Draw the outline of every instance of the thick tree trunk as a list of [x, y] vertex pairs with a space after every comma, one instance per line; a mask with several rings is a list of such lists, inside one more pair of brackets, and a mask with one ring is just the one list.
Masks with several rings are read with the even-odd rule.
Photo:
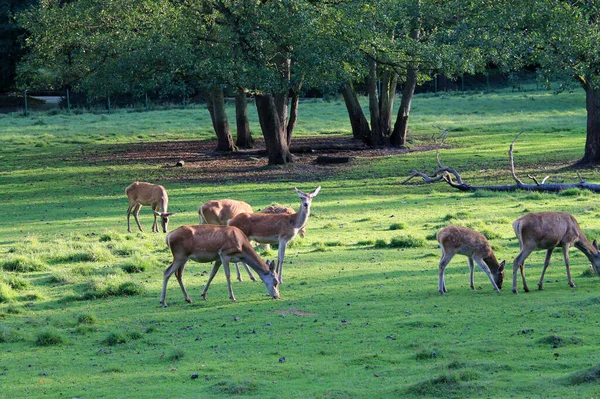
[[586, 84], [584, 87], [586, 94], [587, 124], [587, 132], [584, 156], [579, 162], [579, 164], [600, 164], [600, 88], [595, 88], [590, 84]]
[[[284, 111], [287, 116], [287, 106], [282, 103], [281, 95], [277, 96], [265, 94], [263, 95], [257, 95], [255, 98], [259, 119], [264, 138], [270, 165], [285, 164], [293, 162], [291, 153], [289, 149], [287, 135], [287, 124], [282, 122], [280, 111]], [[278, 110], [278, 103], [283, 108]]]
[[236, 151], [237, 149], [234, 143], [229, 126], [227, 116], [225, 110], [225, 106], [223, 90], [221, 86], [214, 86], [209, 92], [209, 99], [207, 103], [213, 124], [214, 129], [217, 137], [217, 144], [216, 151]]
[[[412, 101], [417, 82], [418, 74], [418, 67], [416, 63], [408, 67], [406, 80], [403, 91], [401, 102], [392, 134], [390, 138], [390, 144], [393, 146], [402, 146], [406, 144], [406, 140], [408, 129], [408, 122], [410, 111]], [[411, 40], [419, 41], [420, 35], [420, 30], [418, 26], [418, 21], [414, 21], [415, 25], [411, 31], [410, 36]], [[417, 2], [420, 6], [420, 1]]]
[[353, 139], [362, 140], [364, 141], [369, 139], [371, 135], [369, 124], [364, 114], [357, 95], [351, 82], [347, 82], [341, 89], [342, 93], [348, 113], [352, 129]]
[[380, 118], [380, 123], [381, 133], [383, 137], [389, 137], [391, 132], [393, 103], [397, 84], [397, 74], [386, 70], [383, 75], [379, 100]]
[[254, 141], [251, 135], [248, 119], [248, 114], [246, 92], [242, 89], [238, 89], [235, 99], [236, 111], [236, 120], [237, 134], [236, 145], [240, 148], [254, 148]]
[[368, 87], [369, 107], [371, 122], [371, 135], [368, 144], [372, 146], [383, 144], [382, 132], [381, 131], [380, 117], [378, 96], [377, 83], [377, 65], [374, 60], [370, 60], [369, 65]]

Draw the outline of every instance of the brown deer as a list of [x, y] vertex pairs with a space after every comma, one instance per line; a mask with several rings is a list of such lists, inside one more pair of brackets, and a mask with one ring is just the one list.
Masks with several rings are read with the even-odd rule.
[[[199, 207], [198, 211], [200, 220], [200, 224], [225, 225], [234, 217], [241, 213], [253, 213], [252, 207], [248, 203], [241, 201], [229, 199], [224, 199], [222, 200], [214, 200], [208, 201]], [[237, 278], [239, 282], [243, 281], [238, 263], [235, 263]], [[251, 280], [256, 282], [256, 279], [247, 265], [243, 264]]]
[[229, 221], [229, 226], [234, 226], [239, 228], [252, 240], [259, 243], [272, 244], [278, 244], [278, 259], [276, 273], [281, 284], [282, 282], [282, 267], [286, 248], [288, 243], [294, 239], [301, 229], [305, 227], [309, 217], [311, 204], [313, 199], [319, 192], [321, 187], [320, 186], [312, 192], [307, 194], [295, 188], [295, 189], [301, 200], [300, 208], [298, 212], [292, 214], [288, 214], [242, 213]]
[[543, 278], [550, 261], [551, 254], [556, 247], [562, 247], [568, 281], [569, 286], [576, 288], [571, 276], [568, 252], [570, 247], [574, 246], [586, 255], [596, 273], [600, 276], [600, 254], [596, 240], [592, 243], [587, 239], [573, 216], [567, 213], [549, 212], [542, 212], [538, 213], [531, 213], [521, 217], [513, 222], [513, 228], [520, 244], [520, 252], [514, 260], [513, 269], [513, 293], [517, 294], [517, 271], [520, 267], [524, 291], [529, 292], [524, 273], [524, 261], [535, 249], [546, 249], [546, 255], [541, 276], [538, 283], [538, 289], [543, 290]]
[[199, 207], [198, 211], [200, 219], [200, 224], [227, 225], [229, 220], [241, 213], [253, 213], [252, 207], [246, 202], [229, 199], [225, 199], [221, 200], [216, 200], [208, 201]]
[[163, 233], [167, 232], [169, 217], [175, 213], [167, 213], [168, 203], [168, 196], [164, 186], [141, 182], [134, 182], [124, 190], [129, 200], [129, 206], [127, 212], [127, 218], [128, 232], [131, 233], [130, 222], [130, 216], [133, 211], [135, 220], [141, 232], [143, 232], [138, 216], [142, 205], [151, 206], [154, 214], [154, 222], [152, 226], [152, 232], [159, 232], [157, 218], [160, 217]]
[[230, 226], [204, 225], [182, 226], [166, 235], [166, 242], [173, 255], [173, 260], [171, 264], [165, 271], [160, 302], [163, 306], [167, 307], [165, 300], [167, 284], [170, 277], [174, 273], [176, 277], [187, 302], [192, 303], [183, 283], [182, 278], [185, 266], [189, 259], [202, 263], [215, 262], [205, 287], [201, 295], [202, 299], [206, 300], [207, 291], [220, 266], [224, 268], [228, 286], [230, 299], [236, 301], [231, 284], [229, 262], [243, 262], [255, 270], [264, 283], [270, 296], [275, 299], [279, 298], [278, 279], [274, 272], [276, 262], [265, 263], [254, 250], [248, 239], [241, 230]]
[[[266, 207], [261, 210], [261, 213], [270, 214], [288, 214], [290, 215], [296, 213], [291, 207], [281, 206], [275, 205], [271, 205]], [[300, 230], [298, 234], [303, 238], [305, 237], [306, 231], [306, 226], [305, 226], [300, 229]], [[270, 244], [265, 244], [268, 245]]]
[[470, 270], [470, 288], [474, 290], [474, 261], [486, 273], [494, 289], [500, 293], [504, 276], [505, 260], [499, 264], [488, 241], [484, 235], [465, 227], [459, 226], [446, 226], [437, 233], [437, 239], [440, 244], [442, 251], [442, 256], [439, 265], [439, 274], [438, 289], [441, 294], [447, 293], [444, 274], [446, 267], [454, 256], [458, 254], [467, 256]]

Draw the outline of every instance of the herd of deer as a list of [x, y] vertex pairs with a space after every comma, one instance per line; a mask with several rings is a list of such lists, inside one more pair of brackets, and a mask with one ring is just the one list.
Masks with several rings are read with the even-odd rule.
[[[206, 202], [198, 209], [200, 225], [182, 226], [168, 233], [165, 240], [173, 255], [173, 261], [165, 271], [160, 302], [165, 308], [166, 286], [171, 275], [175, 274], [187, 302], [192, 303], [181, 278], [186, 264], [189, 259], [199, 262], [215, 262], [201, 297], [205, 300], [208, 288], [220, 266], [224, 268], [231, 300], [235, 301], [230, 279], [230, 262], [236, 263], [238, 281], [242, 279], [237, 263], [242, 262], [251, 279], [257, 281], [248, 266], [260, 276], [272, 298], [279, 298], [278, 285], [282, 283], [282, 269], [286, 246], [299, 234], [304, 235], [312, 200], [320, 191], [320, 186], [312, 192], [307, 194], [295, 188], [301, 200], [299, 212], [287, 207], [269, 206], [260, 213], [254, 213], [251, 206], [245, 202], [227, 199]], [[543, 289], [543, 280], [552, 253], [556, 247], [562, 247], [569, 286], [575, 287], [570, 272], [568, 251], [572, 245], [581, 251], [590, 261], [594, 271], [600, 276], [600, 252], [595, 239], [592, 244], [585, 236], [574, 217], [567, 213], [542, 212], [526, 214], [513, 222], [513, 229], [519, 241], [520, 251], [513, 263], [512, 292], [517, 293], [517, 273], [520, 269], [524, 291], [529, 292], [524, 273], [524, 260], [536, 249], [546, 249], [546, 257], [537, 288]], [[443, 295], [446, 291], [444, 272], [447, 265], [456, 254], [467, 256], [470, 270], [470, 288], [474, 289], [474, 262], [486, 273], [494, 289], [499, 293], [503, 283], [505, 262], [498, 262], [485, 235], [465, 227], [452, 225], [442, 228], [436, 235], [442, 251], [438, 276], [438, 290]], [[128, 231], [131, 232], [130, 217], [132, 211], [139, 230], [143, 231], [137, 215], [143, 205], [151, 206], [154, 214], [153, 232], [158, 232], [158, 217], [160, 219], [163, 232], [167, 233], [169, 218], [167, 193], [163, 186], [136, 181], [125, 189], [129, 204], [127, 213]], [[278, 244], [278, 261], [264, 262], [252, 247], [251, 240], [261, 244]]]

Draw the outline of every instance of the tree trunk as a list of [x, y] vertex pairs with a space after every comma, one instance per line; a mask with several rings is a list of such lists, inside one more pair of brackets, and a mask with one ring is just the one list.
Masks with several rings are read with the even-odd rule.
[[234, 143], [229, 126], [227, 116], [225, 110], [225, 106], [223, 90], [221, 86], [215, 86], [209, 90], [209, 99], [207, 103], [213, 124], [213, 127], [217, 136], [217, 144], [216, 151], [236, 151], [237, 149]]
[[383, 144], [381, 133], [379, 106], [377, 84], [377, 65], [374, 60], [370, 60], [369, 65], [368, 87], [369, 107], [371, 122], [371, 135], [368, 144], [372, 146]]
[[287, 142], [288, 146], [291, 146], [291, 142], [293, 131], [296, 125], [298, 116], [299, 96], [299, 92], [296, 90], [292, 90], [291, 95], [291, 103], [289, 112], [290, 114], [289, 120], [287, 124]]
[[[401, 102], [392, 134], [390, 138], [390, 144], [397, 147], [405, 145], [408, 129], [408, 122], [410, 111], [412, 101], [417, 82], [418, 72], [418, 68], [416, 64], [408, 68], [406, 80], [403, 91]], [[410, 37], [414, 40], [419, 40], [419, 28], [415, 28], [411, 30]]]
[[592, 84], [588, 83], [584, 87], [586, 94], [587, 124], [587, 132], [584, 156], [578, 163], [582, 165], [589, 164], [596, 164], [600, 163], [600, 88], [594, 88]]
[[381, 134], [383, 138], [390, 136], [392, 123], [392, 114], [394, 98], [397, 84], [397, 73], [386, 70], [383, 75], [379, 100], [380, 118], [380, 124]]
[[251, 135], [248, 119], [248, 114], [246, 92], [242, 89], [238, 89], [235, 99], [236, 111], [236, 118], [237, 134], [236, 145], [240, 148], [254, 148], [254, 141]]
[[357, 95], [351, 82], [347, 82], [341, 89], [342, 94], [344, 98], [352, 129], [353, 139], [361, 140], [365, 141], [369, 139], [371, 135], [371, 131], [367, 120], [361, 106]]
[[287, 123], [281, 123], [286, 120], [281, 118], [281, 111], [287, 115], [287, 104], [283, 103], [282, 99], [282, 95], [275, 96], [270, 94], [264, 94], [255, 96], [256, 104], [261, 128], [264, 137], [270, 165], [285, 164], [293, 162], [291, 153], [289, 149], [287, 135]]

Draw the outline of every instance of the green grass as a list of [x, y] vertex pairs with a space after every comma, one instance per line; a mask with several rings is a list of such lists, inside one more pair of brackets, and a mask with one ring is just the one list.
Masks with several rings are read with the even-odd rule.
[[[448, 224], [460, 224], [485, 233], [499, 257], [511, 264], [519, 249], [510, 223], [526, 212], [553, 210], [573, 213], [590, 238], [600, 238], [600, 206], [594, 193], [568, 190], [560, 194], [459, 192], [442, 183], [398, 185], [414, 169], [430, 172], [437, 166], [434, 149], [366, 160], [359, 156], [351, 166], [330, 170], [326, 178], [306, 174], [301, 180], [260, 181], [261, 168], [256, 168], [257, 181], [209, 183], [180, 169], [166, 168], [162, 164], [96, 161], [98, 157], [122, 152], [129, 143], [213, 139], [209, 115], [203, 107], [134, 113], [90, 114], [42, 113], [24, 117], [16, 114], [0, 115], [0, 200], [7, 216], [0, 226], [0, 376], [3, 397], [190, 397], [245, 397], [327, 398], [598, 397], [598, 277], [590, 272], [586, 257], [571, 249], [572, 272], [577, 288], [569, 288], [559, 250], [546, 274], [544, 290], [514, 295], [510, 292], [512, 274], [508, 265], [502, 293], [496, 295], [484, 273], [476, 269], [474, 291], [470, 291], [467, 258], [457, 255], [446, 269], [447, 296], [437, 293], [439, 250], [434, 233]], [[440, 161], [459, 170], [470, 184], [512, 183], [506, 153], [517, 132], [525, 131], [515, 145], [516, 172], [525, 182], [528, 174], [551, 181], [578, 181], [577, 171], [567, 168], [582, 156], [585, 139], [585, 100], [582, 92], [556, 95], [543, 92], [418, 95], [414, 100], [408, 147], [430, 146], [438, 126], [450, 130]], [[305, 191], [323, 186], [313, 203], [306, 237], [287, 249], [282, 299], [270, 300], [262, 283], [232, 281], [237, 303], [230, 302], [222, 270], [215, 278], [206, 302], [199, 299], [212, 265], [189, 262], [183, 278], [193, 303], [187, 304], [174, 277], [167, 286], [168, 309], [159, 305], [164, 270], [172, 260], [162, 234], [127, 232], [125, 187], [134, 180], [152, 181], [166, 186], [174, 212], [169, 228], [197, 223], [197, 207], [208, 199], [233, 198], [248, 202], [258, 209], [274, 203], [297, 207], [299, 202], [293, 186]], [[351, 134], [342, 101], [310, 100], [301, 104], [297, 135]], [[545, 255], [538, 251], [527, 260], [526, 271], [530, 286], [535, 286]], [[145, 206], [139, 217], [148, 232], [152, 216]], [[578, 170], [586, 180], [598, 182], [596, 170]], [[260, 132], [255, 115], [250, 114], [253, 134]]]

